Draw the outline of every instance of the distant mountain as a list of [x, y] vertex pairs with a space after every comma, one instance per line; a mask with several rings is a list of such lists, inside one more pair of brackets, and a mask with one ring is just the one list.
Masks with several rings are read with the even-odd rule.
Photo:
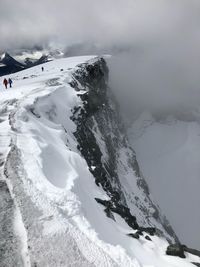
[[31, 67], [45, 63], [52, 60], [52, 56], [43, 54], [41, 53], [36, 54], [36, 56], [33, 54], [32, 53], [30, 58], [30, 53], [28, 54], [22, 53], [24, 54], [12, 56], [6, 52], [6, 53], [3, 54], [0, 59], [0, 76], [2, 76], [17, 72]]
[[24, 68], [25, 70], [25, 65], [24, 65], [17, 61], [11, 56], [7, 53], [6, 53], [1, 56], [0, 65], [0, 76], [1, 76], [12, 73], [23, 70]]

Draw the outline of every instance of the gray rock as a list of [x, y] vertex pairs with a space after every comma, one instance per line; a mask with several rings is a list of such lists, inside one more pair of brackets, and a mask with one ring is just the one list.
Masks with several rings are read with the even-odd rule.
[[174, 245], [169, 245], [167, 248], [166, 254], [172, 256], [177, 256], [182, 258], [186, 258], [186, 256], [185, 256], [183, 247], [179, 244], [172, 244]]

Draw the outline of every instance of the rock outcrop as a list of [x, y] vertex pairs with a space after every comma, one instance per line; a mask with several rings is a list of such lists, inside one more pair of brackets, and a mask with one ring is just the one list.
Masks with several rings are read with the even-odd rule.
[[108, 85], [108, 69], [105, 60], [101, 58], [90, 64], [82, 64], [73, 74], [73, 78], [70, 84], [75, 90], [80, 91], [79, 95], [82, 101], [82, 106], [76, 107], [73, 111], [73, 115], [71, 119], [76, 123], [77, 128], [74, 134], [78, 143], [78, 148], [87, 162], [89, 168], [95, 179], [96, 184], [104, 189], [110, 200], [96, 199], [96, 201], [105, 207], [105, 212], [108, 217], [112, 218], [114, 212], [122, 217], [131, 228], [145, 231], [151, 234], [165, 232], [165, 236], [169, 239], [177, 241], [177, 237], [166, 219], [161, 213], [159, 209], [152, 201], [148, 186], [143, 177], [137, 162], [135, 152], [130, 148], [124, 127], [120, 116], [119, 107]]

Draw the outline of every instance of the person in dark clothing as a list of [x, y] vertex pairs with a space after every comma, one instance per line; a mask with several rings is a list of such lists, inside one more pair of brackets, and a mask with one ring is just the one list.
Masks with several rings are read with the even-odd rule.
[[6, 78], [3, 80], [3, 83], [6, 89], [7, 89], [8, 81]]
[[13, 82], [10, 77], [8, 80], [8, 82], [10, 86], [10, 88], [12, 88], [12, 84]]
[[44, 67], [41, 68], [43, 73], [44, 70]]

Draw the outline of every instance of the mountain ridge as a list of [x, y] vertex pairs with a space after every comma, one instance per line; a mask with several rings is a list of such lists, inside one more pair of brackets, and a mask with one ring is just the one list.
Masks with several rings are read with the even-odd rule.
[[[6, 217], [0, 217], [0, 229], [8, 221], [15, 227], [8, 227], [6, 238], [0, 245], [2, 253], [0, 260], [0, 266], [22, 267], [69, 266], [69, 264], [82, 267], [91, 266], [112, 266], [143, 267], [150, 265], [157, 267], [188, 267], [193, 266], [191, 262], [200, 262], [200, 258], [185, 251], [185, 259], [165, 255], [169, 243], [165, 238], [175, 241], [172, 233], [171, 238], [163, 226], [164, 222], [163, 216], [153, 203], [147, 186], [140, 175], [134, 152], [128, 145], [121, 121], [118, 112], [117, 105], [108, 86], [108, 70], [104, 59], [93, 56], [55, 60], [44, 64], [45, 69], [42, 73], [40, 65], [11, 75], [16, 88], [2, 92], [0, 116], [0, 130], [4, 137], [0, 139], [0, 145], [2, 150], [0, 171], [2, 183], [0, 190], [4, 192], [3, 196], [8, 197], [10, 205], [10, 213], [5, 213]], [[156, 232], [152, 226], [161, 230], [164, 234]]]

